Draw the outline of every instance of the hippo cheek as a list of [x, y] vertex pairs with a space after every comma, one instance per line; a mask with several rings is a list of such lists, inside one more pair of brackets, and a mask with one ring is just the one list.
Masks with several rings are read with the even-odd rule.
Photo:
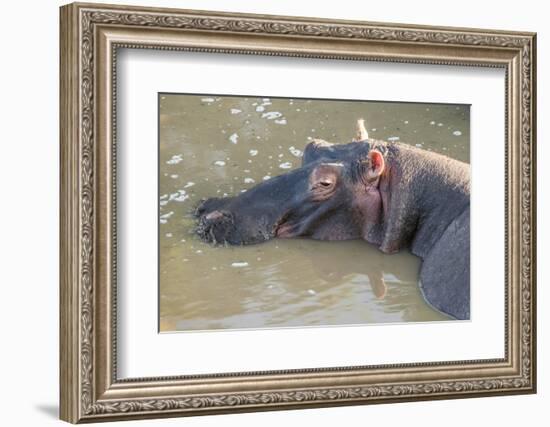
[[354, 201], [352, 209], [356, 217], [356, 220], [362, 229], [361, 234], [364, 239], [372, 243], [372, 233], [375, 228], [380, 225], [383, 219], [383, 205], [382, 198], [379, 191], [376, 189], [367, 189], [367, 191], [362, 185], [360, 189], [356, 189], [355, 194]]
[[279, 238], [308, 237], [317, 240], [336, 241], [357, 239], [362, 236], [361, 229], [357, 224], [349, 208], [345, 206], [334, 208], [328, 206], [321, 210], [321, 216], [319, 211], [313, 211], [309, 215], [299, 219], [293, 218], [287, 221], [283, 221], [276, 227], [275, 236]]

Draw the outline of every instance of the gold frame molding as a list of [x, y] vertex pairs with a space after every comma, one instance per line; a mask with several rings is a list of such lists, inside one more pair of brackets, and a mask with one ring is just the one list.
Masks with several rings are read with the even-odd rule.
[[[60, 225], [60, 417], [72, 423], [128, 419], [375, 403], [527, 393], [536, 392], [536, 255], [535, 108], [536, 34], [532, 33], [347, 21], [77, 3], [61, 7], [60, 66], [61, 210]], [[116, 62], [118, 48], [155, 49], [305, 57], [487, 67], [501, 67], [506, 71], [506, 142], [505, 277], [505, 355], [503, 359], [240, 373], [158, 378], [117, 379], [116, 356]]]

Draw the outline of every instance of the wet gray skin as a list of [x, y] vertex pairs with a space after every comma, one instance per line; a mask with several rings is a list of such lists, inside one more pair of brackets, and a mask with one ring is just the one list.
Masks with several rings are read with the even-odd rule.
[[[173, 95], [161, 100], [161, 161], [160, 288], [161, 330], [191, 330], [323, 325], [441, 320], [448, 318], [427, 305], [418, 286], [420, 260], [406, 251], [389, 256], [361, 240], [328, 242], [305, 239], [276, 239], [260, 245], [232, 247], [217, 247], [202, 242], [191, 234], [194, 228], [192, 212], [201, 199], [217, 193], [223, 205], [239, 200], [244, 206], [257, 197], [254, 187], [267, 176], [273, 177], [264, 183], [277, 201], [278, 208], [289, 202], [300, 205], [299, 200], [288, 200], [289, 194], [296, 198], [302, 191], [276, 193], [279, 182], [289, 178], [272, 178], [291, 169], [290, 177], [312, 173], [308, 168], [295, 171], [302, 161], [302, 151], [309, 137], [350, 140], [354, 134], [353, 124], [359, 113], [369, 118], [369, 134], [383, 138], [402, 137], [426, 149], [452, 155], [462, 160], [468, 160], [468, 116], [466, 107], [425, 105], [284, 100], [280, 99], [223, 98], [201, 101], [201, 97], [179, 96]], [[259, 241], [277, 231], [268, 225], [277, 220], [277, 209], [268, 209], [254, 221], [254, 225], [267, 225], [257, 236]], [[206, 122], [199, 116], [212, 118], [219, 126], [198, 126], [193, 130], [189, 124]], [[272, 111], [280, 112], [286, 124], [278, 123], [262, 114]], [[348, 117], [347, 123], [328, 124], [326, 116]], [[231, 140], [232, 134], [239, 135], [235, 145]], [[263, 103], [265, 111], [255, 111]], [[240, 112], [232, 114], [231, 108]]]

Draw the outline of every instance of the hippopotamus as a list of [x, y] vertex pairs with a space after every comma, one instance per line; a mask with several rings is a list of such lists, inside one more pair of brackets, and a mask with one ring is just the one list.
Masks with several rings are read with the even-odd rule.
[[357, 137], [349, 143], [336, 144], [317, 139], [308, 143], [304, 151], [301, 167], [263, 182], [236, 197], [212, 198], [203, 201], [196, 210], [198, 220], [197, 233], [203, 240], [217, 244], [239, 245], [256, 244], [270, 239], [304, 237], [323, 240], [363, 239], [376, 246], [385, 254], [393, 254], [405, 248], [422, 259], [419, 286], [427, 303], [437, 310], [455, 319], [470, 319], [470, 165], [446, 156], [398, 142], [389, 142], [369, 138], [363, 121], [359, 119]]

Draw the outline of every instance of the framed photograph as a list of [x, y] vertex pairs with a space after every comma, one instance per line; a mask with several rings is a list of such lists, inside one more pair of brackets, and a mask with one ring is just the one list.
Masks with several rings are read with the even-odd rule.
[[61, 7], [60, 133], [61, 137], [61, 215], [60, 352], [61, 418], [72, 423], [252, 411], [530, 393], [536, 392], [536, 221], [535, 142], [536, 36], [529, 33], [104, 5], [72, 4]]

